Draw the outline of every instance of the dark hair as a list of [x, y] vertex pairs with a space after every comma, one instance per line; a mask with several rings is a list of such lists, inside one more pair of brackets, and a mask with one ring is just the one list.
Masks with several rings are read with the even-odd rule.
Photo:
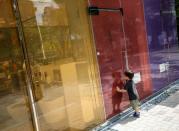
[[124, 74], [125, 76], [132, 80], [134, 76], [134, 73], [133, 72], [128, 70], [129, 71], [125, 71]]

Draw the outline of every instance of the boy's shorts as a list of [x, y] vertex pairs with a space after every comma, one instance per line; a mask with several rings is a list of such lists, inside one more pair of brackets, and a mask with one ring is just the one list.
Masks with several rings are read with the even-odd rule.
[[139, 109], [140, 104], [139, 100], [131, 100], [130, 103], [132, 107], [134, 110]]

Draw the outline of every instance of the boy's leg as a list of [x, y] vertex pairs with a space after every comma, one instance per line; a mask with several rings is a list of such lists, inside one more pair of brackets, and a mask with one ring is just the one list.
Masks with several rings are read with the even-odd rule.
[[136, 111], [135, 112], [133, 116], [136, 117], [140, 117], [140, 110], [139, 106], [140, 104], [138, 100], [132, 100], [131, 103], [132, 108]]

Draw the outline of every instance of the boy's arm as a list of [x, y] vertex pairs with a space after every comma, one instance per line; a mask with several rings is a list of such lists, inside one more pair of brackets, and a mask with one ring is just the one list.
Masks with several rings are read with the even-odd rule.
[[126, 90], [122, 89], [121, 89], [118, 87], [116, 87], [117, 92], [123, 92], [121, 93], [128, 92]]

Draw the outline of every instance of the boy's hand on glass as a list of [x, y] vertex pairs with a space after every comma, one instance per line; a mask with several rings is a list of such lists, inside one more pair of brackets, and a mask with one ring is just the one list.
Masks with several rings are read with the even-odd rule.
[[120, 92], [123, 93], [127, 91], [123, 89], [121, 89], [118, 87], [116, 87], [117, 92]]
[[119, 87], [116, 87], [117, 92], [121, 92], [121, 91]]

